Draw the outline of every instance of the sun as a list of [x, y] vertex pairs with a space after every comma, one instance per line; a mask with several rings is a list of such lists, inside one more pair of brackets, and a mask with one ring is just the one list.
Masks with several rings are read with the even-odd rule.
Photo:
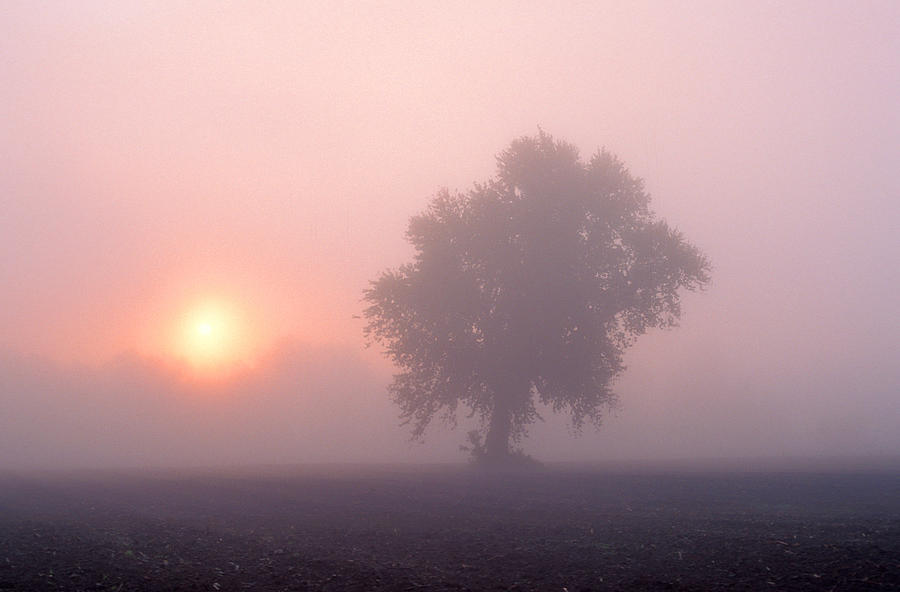
[[205, 375], [224, 374], [246, 362], [248, 357], [247, 340], [248, 329], [242, 315], [236, 307], [225, 302], [214, 300], [208, 300], [195, 304], [187, 309], [182, 318], [175, 346], [177, 356], [186, 362], [196, 371]]

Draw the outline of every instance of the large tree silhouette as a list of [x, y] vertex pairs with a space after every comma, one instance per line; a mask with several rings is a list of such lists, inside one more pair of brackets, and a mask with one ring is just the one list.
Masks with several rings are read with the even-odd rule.
[[510, 440], [518, 440], [537, 417], [536, 400], [557, 412], [567, 412], [577, 430], [587, 421], [599, 424], [604, 412], [616, 399], [610, 385], [623, 370], [623, 351], [650, 327], [674, 327], [681, 313], [679, 290], [700, 288], [709, 281], [709, 262], [702, 253], [649, 210], [650, 196], [617, 158], [603, 149], [583, 163], [576, 148], [541, 131], [537, 136], [519, 138], [497, 157], [497, 177], [464, 193], [438, 192], [425, 212], [412, 218], [406, 236], [415, 248], [414, 261], [382, 274], [365, 293], [368, 339], [383, 345], [399, 371], [389, 389], [416, 437], [421, 437], [435, 416], [454, 424], [461, 405], [482, 420], [485, 459], [499, 461], [509, 456]]

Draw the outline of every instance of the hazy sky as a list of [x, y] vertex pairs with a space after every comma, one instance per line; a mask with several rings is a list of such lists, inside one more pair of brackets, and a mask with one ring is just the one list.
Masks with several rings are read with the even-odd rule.
[[[464, 434], [437, 432], [427, 446], [410, 446], [384, 391], [391, 371], [363, 342], [359, 315], [366, 282], [411, 256], [402, 236], [407, 222], [441, 186], [462, 190], [493, 175], [494, 156], [515, 137], [542, 129], [580, 146], [585, 156], [606, 145], [645, 180], [658, 212], [707, 253], [715, 266], [711, 289], [688, 297], [680, 329], [645, 336], [629, 355], [629, 369], [618, 385], [622, 406], [601, 431], [570, 440], [562, 420], [539, 425], [525, 447], [539, 457], [565, 459], [770, 455], [885, 454], [900, 451], [900, 316], [896, 308], [900, 271], [900, 8], [897, 2], [344, 3], [247, 3], [3, 2], [0, 19], [0, 466], [27, 465], [455, 459]], [[215, 347], [192, 332], [202, 325], [231, 339]]]

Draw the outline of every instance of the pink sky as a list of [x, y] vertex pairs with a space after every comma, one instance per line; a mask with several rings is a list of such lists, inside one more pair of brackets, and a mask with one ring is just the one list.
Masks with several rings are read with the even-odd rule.
[[[711, 289], [687, 299], [681, 329], [646, 336], [630, 355], [630, 369], [618, 385], [623, 408], [600, 432], [572, 441], [556, 419], [536, 428], [528, 449], [552, 458], [854, 454], [882, 454], [900, 451], [900, 321], [894, 297], [900, 281], [900, 145], [900, 10], [895, 2], [689, 3], [378, 3], [165, 4], [7, 2], [0, 9], [0, 430], [17, 424], [18, 444], [0, 439], [0, 464], [52, 464], [62, 441], [85, 463], [414, 459], [453, 458], [463, 434], [436, 433], [431, 447], [407, 447], [384, 390], [388, 371], [372, 350], [364, 350], [358, 315], [367, 281], [409, 257], [404, 226], [438, 188], [463, 189], [493, 174], [494, 156], [513, 138], [542, 128], [581, 147], [586, 155], [605, 145], [645, 179], [656, 210], [709, 255], [715, 267]], [[208, 434], [180, 446], [190, 389], [170, 375], [175, 335], [194, 304], [212, 297], [240, 309], [253, 370], [225, 386]], [[304, 420], [332, 427], [306, 439], [272, 437], [268, 422], [288, 415], [294, 398], [305, 402]], [[370, 435], [344, 447], [328, 443], [352, 438], [341, 415], [361, 389], [371, 410], [353, 421], [382, 418]], [[45, 410], [57, 401], [61, 409], [78, 408], [80, 426], [104, 423], [123, 427], [102, 446]], [[288, 368], [325, 351], [329, 360], [346, 359], [348, 372], [300, 374]], [[112, 454], [117, 437], [128, 441], [138, 456]], [[130, 436], [149, 416], [154, 424], [140, 444]], [[94, 391], [93, 407], [81, 405], [72, 390]], [[127, 376], [111, 371], [122, 359], [137, 360]], [[246, 445], [218, 445], [237, 429]], [[271, 394], [253, 402], [240, 387]], [[333, 407], [312, 404], [318, 399], [339, 399]]]

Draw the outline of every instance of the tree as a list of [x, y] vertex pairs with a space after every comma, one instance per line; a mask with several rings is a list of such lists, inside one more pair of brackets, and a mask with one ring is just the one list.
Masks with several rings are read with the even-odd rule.
[[620, 160], [604, 149], [583, 163], [576, 148], [541, 131], [537, 136], [519, 138], [497, 157], [497, 177], [464, 193], [438, 192], [424, 213], [411, 218], [406, 236], [415, 249], [414, 261], [383, 273], [364, 293], [367, 338], [385, 347], [386, 353], [400, 370], [388, 388], [417, 439], [436, 416], [453, 425], [461, 405], [480, 418], [485, 437], [483, 449], [486, 460], [501, 462], [509, 457], [511, 441], [518, 441], [538, 416], [536, 400], [557, 412], [568, 412], [577, 431], [589, 420], [598, 427], [605, 411], [617, 400], [610, 385], [624, 370], [623, 353], [647, 328], [676, 326], [681, 312], [679, 291], [701, 289], [709, 280], [709, 260], [676, 230], [654, 216], [641, 180], [632, 176]]

